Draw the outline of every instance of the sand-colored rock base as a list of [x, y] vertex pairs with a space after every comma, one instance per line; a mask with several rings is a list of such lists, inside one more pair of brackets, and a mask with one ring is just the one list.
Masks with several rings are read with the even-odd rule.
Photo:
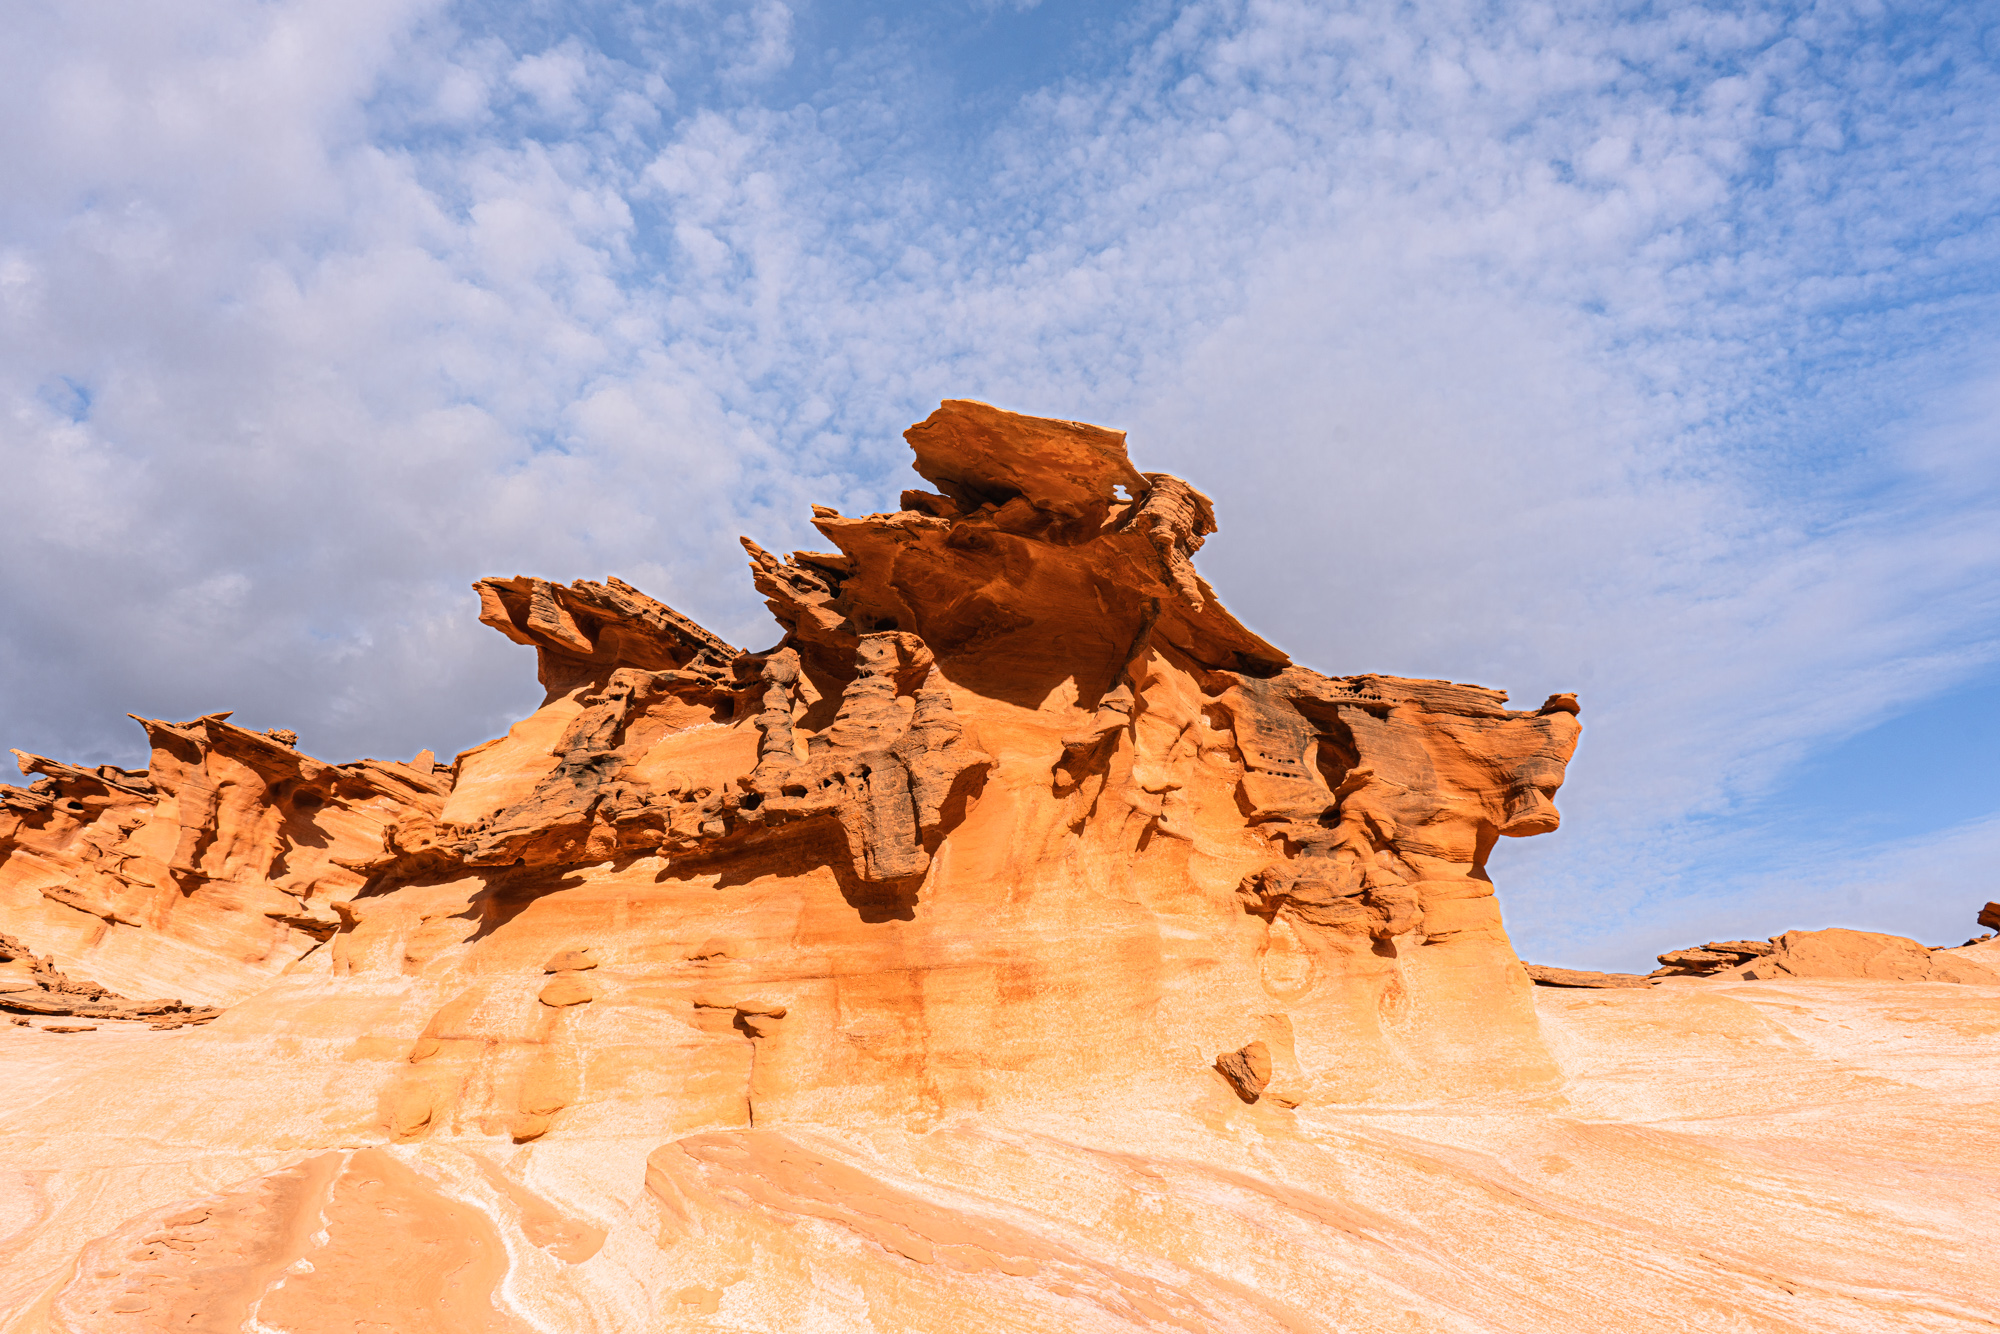
[[[316, 1044], [218, 1026], [169, 1034], [0, 1032], [0, 1306], [4, 1332], [218, 1330], [865, 1331], [1572, 1331], [1978, 1331], [2000, 1322], [1988, 1271], [1993, 1200], [2000, 1197], [2000, 989], [1960, 984], [1778, 980], [1535, 992], [1541, 1032], [1563, 1070], [1560, 1088], [1538, 1099], [1290, 1109], [1242, 1101], [1219, 1073], [1206, 1093], [1175, 1109], [1092, 1106], [949, 1116], [926, 1131], [872, 1124], [677, 1133], [632, 1123], [522, 1147], [502, 1135], [437, 1137], [403, 1147], [340, 1148], [358, 1108], [335, 1087], [316, 1105], [283, 1096], [326, 1068]], [[160, 1086], [159, 1068], [245, 1071], [234, 1081]]]

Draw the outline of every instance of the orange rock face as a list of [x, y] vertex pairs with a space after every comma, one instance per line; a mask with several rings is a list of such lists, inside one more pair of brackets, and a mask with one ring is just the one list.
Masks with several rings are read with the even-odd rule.
[[330, 766], [299, 753], [290, 733], [264, 734], [234, 726], [220, 713], [180, 724], [140, 719], [153, 749], [148, 770], [86, 769], [15, 751], [22, 773], [41, 777], [29, 790], [0, 787], [0, 917], [35, 948], [88, 964], [90, 977], [117, 990], [143, 993], [176, 990], [207, 1001], [231, 1002], [263, 986], [279, 971], [332, 936], [342, 923], [333, 904], [363, 888], [387, 838], [436, 816], [450, 785], [449, 773], [423, 754], [413, 765], [372, 761]]
[[1772, 951], [1724, 974], [1728, 976], [1754, 979], [1787, 977], [1812, 978], [1886, 979], [2000, 986], [2000, 973], [1963, 956], [1959, 951], [1927, 948], [1908, 938], [1835, 928], [1809, 932], [1792, 931], [1774, 939]]
[[[455, 762], [325, 764], [218, 717], [148, 727], [154, 762], [144, 774], [23, 760], [41, 782], [9, 793], [0, 839], [0, 924], [76, 978], [231, 1007], [212, 1025], [165, 1034], [108, 1019], [86, 1034], [10, 1028], [0, 1164], [22, 1183], [0, 1289], [18, 1330], [288, 1329], [1515, 1329], [1625, 1301], [1631, 1330], [1683, 1305], [1667, 1262], [1523, 1298], [1528, 1272], [1469, 1288], [1446, 1243], [1509, 1134], [1577, 1155], [1548, 1120], [1578, 1079], [1506, 937], [1486, 864], [1499, 838], [1547, 833], [1579, 725], [1573, 695], [1525, 711], [1475, 685], [1307, 670], [1233, 619], [1191, 563], [1215, 523], [1208, 500], [1179, 479], [1135, 470], [1119, 433], [953, 401], [907, 433], [924, 479], [893, 514], [815, 519], [832, 551], [778, 557], [747, 541], [754, 580], [783, 629], [775, 648], [745, 653], [623, 582], [480, 581], [481, 620], [537, 652], [543, 707]], [[1448, 1108], [1472, 1117], [1431, 1150], [1417, 1146]]]

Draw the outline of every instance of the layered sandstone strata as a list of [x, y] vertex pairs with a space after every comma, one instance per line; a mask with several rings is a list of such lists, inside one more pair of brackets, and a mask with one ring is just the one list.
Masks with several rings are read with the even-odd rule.
[[[221, 1012], [214, 1006], [190, 1006], [177, 999], [136, 1001], [116, 994], [100, 984], [69, 976], [56, 967], [53, 956], [36, 956], [15, 938], [0, 932], [0, 1012], [10, 1012], [16, 1025], [29, 1025], [29, 1016], [121, 1020], [145, 1020], [157, 1028], [210, 1022]], [[53, 1026], [52, 1031], [92, 1031], [78, 1025]]]
[[261, 733], [234, 726], [224, 712], [180, 723], [136, 718], [152, 747], [148, 769], [84, 768], [16, 751], [20, 770], [37, 778], [29, 788], [0, 787], [0, 920], [35, 949], [75, 964], [96, 982], [124, 992], [176, 991], [210, 1002], [232, 1002], [268, 984], [278, 972], [331, 938], [342, 922], [332, 904], [366, 886], [367, 875], [350, 863], [370, 864], [389, 830], [440, 808], [451, 774], [425, 753], [409, 764], [366, 761], [332, 766], [300, 753], [290, 732]]
[[[1191, 564], [1215, 517], [1186, 482], [1133, 468], [1119, 433], [954, 401], [908, 433], [923, 478], [894, 514], [816, 516], [831, 552], [748, 553], [782, 637], [745, 653], [622, 581], [481, 580], [481, 620], [535, 652], [546, 701], [530, 718], [453, 762], [326, 764], [219, 716], [147, 726], [154, 759], [143, 773], [24, 759], [37, 784], [6, 793], [0, 914], [38, 959], [113, 990], [231, 1006], [214, 1024], [169, 1033], [108, 1019], [86, 1034], [11, 1027], [0, 1146], [14, 1185], [0, 1285], [9, 1330], [218, 1329], [1532, 1329], [1624, 1301], [1629, 1328], [1794, 1261], [1717, 1242], [1683, 1266], [1628, 1246], [1600, 1284], [1526, 1260], [1568, 1251], [1550, 1217], [1607, 1226], [1593, 1172], [1630, 1182], [1649, 1149], [1549, 1119], [1616, 1068], [1591, 1055], [1596, 1011], [1545, 1026], [1503, 928], [1487, 865], [1500, 838], [1546, 833], [1579, 725], [1572, 695], [1521, 711], [1484, 687], [1305, 669], [1232, 618]], [[1814, 1234], [1860, 1284], [1910, 1276], [1851, 1246], [1836, 1217]], [[1455, 1223], [1534, 1194], [1500, 1231]], [[1678, 988], [1600, 993], [1636, 1005]]]

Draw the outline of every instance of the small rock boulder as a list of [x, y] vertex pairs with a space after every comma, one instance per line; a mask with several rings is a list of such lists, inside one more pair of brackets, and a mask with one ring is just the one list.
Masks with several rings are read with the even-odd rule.
[[1255, 1104], [1271, 1081], [1272, 1064], [1268, 1046], [1259, 1039], [1240, 1049], [1217, 1056], [1214, 1068], [1228, 1080], [1242, 1101]]
[[561, 1008], [591, 1002], [595, 997], [595, 993], [577, 973], [566, 971], [558, 974], [545, 985], [538, 996], [540, 1003], [551, 1008]]

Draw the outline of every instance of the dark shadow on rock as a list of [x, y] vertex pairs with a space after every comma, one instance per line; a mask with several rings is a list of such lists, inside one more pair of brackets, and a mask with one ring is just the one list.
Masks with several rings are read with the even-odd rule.
[[877, 924], [893, 920], [910, 922], [915, 918], [917, 900], [925, 875], [918, 874], [880, 882], [863, 881], [853, 873], [851, 862], [843, 856], [828, 862], [843, 896], [864, 923]]

